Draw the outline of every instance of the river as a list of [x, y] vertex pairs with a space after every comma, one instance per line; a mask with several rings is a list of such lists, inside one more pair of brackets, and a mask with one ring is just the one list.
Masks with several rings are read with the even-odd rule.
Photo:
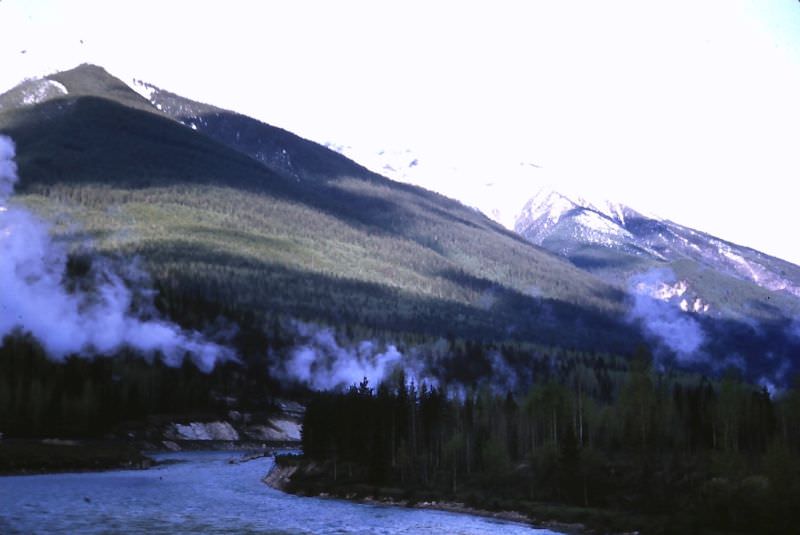
[[340, 500], [297, 497], [267, 487], [261, 480], [272, 466], [272, 458], [261, 458], [237, 464], [227, 462], [242, 456], [236, 452], [183, 452], [154, 455], [158, 460], [175, 462], [140, 471], [117, 471], [0, 477], [0, 534], [55, 533], [170, 533], [381, 534], [521, 534], [556, 535], [552, 531], [532, 528], [521, 524], [462, 514], [378, 505], [359, 504]]

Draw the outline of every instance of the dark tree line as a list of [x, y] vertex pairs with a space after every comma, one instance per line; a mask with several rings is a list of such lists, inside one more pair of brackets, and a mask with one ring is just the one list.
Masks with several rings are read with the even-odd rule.
[[507, 507], [524, 510], [527, 504], [544, 502], [638, 514], [653, 519], [652, 531], [701, 532], [712, 529], [739, 532], [788, 533], [796, 528], [800, 498], [800, 390], [794, 389], [773, 398], [766, 390], [746, 384], [733, 372], [718, 381], [653, 373], [646, 355], [638, 355], [611, 398], [599, 384], [604, 375], [602, 360], [578, 364], [567, 374], [537, 382], [525, 393], [499, 393], [487, 387], [465, 391], [461, 397], [447, 396], [442, 389], [407, 383], [401, 376], [374, 389], [365, 381], [343, 393], [321, 393], [308, 404], [303, 430], [303, 454], [323, 469], [319, 475], [311, 472], [298, 484], [321, 490], [356, 484], [369, 484], [372, 493], [386, 487], [401, 487], [407, 496], [455, 498], [486, 507]]
[[[247, 368], [232, 362], [218, 364], [212, 373], [203, 373], [187, 357], [179, 368], [167, 366], [157, 357], [149, 361], [126, 349], [113, 356], [91, 358], [72, 356], [61, 362], [50, 360], [36, 341], [26, 336], [10, 336], [0, 346], [0, 431], [8, 437], [96, 437], [139, 426], [153, 416], [225, 413], [232, 408], [263, 411], [270, 410], [274, 388], [266, 373], [247, 374]], [[251, 370], [256, 372], [260, 369], [253, 363]]]

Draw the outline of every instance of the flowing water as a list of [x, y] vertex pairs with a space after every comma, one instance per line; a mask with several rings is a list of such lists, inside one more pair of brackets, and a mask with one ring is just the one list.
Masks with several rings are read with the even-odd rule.
[[521, 524], [461, 514], [388, 506], [359, 504], [340, 500], [298, 497], [270, 489], [261, 480], [273, 464], [272, 458], [261, 458], [237, 464], [227, 462], [242, 455], [230, 452], [181, 452], [155, 455], [156, 459], [181, 461], [142, 471], [121, 471], [0, 477], [0, 533], [253, 533], [308, 534], [491, 534], [555, 534], [551, 531], [536, 529]]

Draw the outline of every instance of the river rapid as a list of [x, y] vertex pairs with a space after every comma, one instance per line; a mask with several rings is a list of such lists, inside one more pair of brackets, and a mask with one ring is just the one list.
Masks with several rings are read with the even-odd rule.
[[0, 477], [0, 534], [55, 533], [170, 533], [359, 534], [520, 534], [556, 535], [553, 531], [537, 529], [521, 524], [463, 514], [389, 506], [354, 503], [340, 500], [298, 497], [269, 488], [261, 481], [273, 465], [273, 459], [265, 457], [233, 464], [228, 461], [241, 458], [240, 452], [183, 452], [153, 455], [158, 461], [175, 461], [142, 471], [118, 471]]

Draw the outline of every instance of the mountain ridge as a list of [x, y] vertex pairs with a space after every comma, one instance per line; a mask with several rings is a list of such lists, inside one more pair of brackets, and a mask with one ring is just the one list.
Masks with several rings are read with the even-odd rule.
[[[141, 256], [173, 314], [197, 323], [210, 320], [187, 310], [187, 303], [248, 325], [279, 325], [289, 318], [335, 325], [349, 332], [381, 333], [390, 339], [418, 340], [420, 336], [471, 340], [489, 344], [532, 343], [542, 347], [630, 353], [637, 344], [650, 344], [661, 367], [675, 363], [710, 374], [732, 366], [772, 385], [785, 383], [794, 367], [791, 355], [800, 348], [795, 321], [798, 299], [779, 288], [783, 280], [755, 277], [778, 291], [759, 286], [745, 269], [760, 261], [755, 252], [732, 247], [708, 235], [646, 216], [625, 206], [553, 196], [559, 207], [530, 206], [527, 230], [537, 231], [532, 243], [460, 202], [422, 188], [390, 180], [325, 147], [253, 119], [145, 85], [152, 102], [112, 77], [104, 81], [98, 68], [85, 66], [57, 75], [67, 94], [51, 81], [12, 89], [13, 105], [0, 108], [0, 130], [18, 140], [21, 200], [43, 213], [78, 222], [84, 231], [74, 234], [75, 222], [63, 225], [58, 238], [68, 244], [89, 235], [101, 254]], [[773, 259], [766, 266], [793, 284], [794, 267]], [[69, 96], [71, 82], [87, 69], [90, 76], [76, 85], [96, 92]], [[692, 250], [713, 243], [718, 256], [701, 259]], [[8, 93], [0, 96], [0, 104], [11, 101]]]
[[[783, 297], [800, 298], [800, 268], [791, 263], [678, 224], [666, 219], [657, 219], [620, 204], [614, 206], [613, 210], [605, 210], [583, 200], [570, 198], [556, 192], [540, 192], [528, 201], [515, 226], [516, 231], [527, 239], [569, 259], [574, 263], [619, 285], [625, 285], [629, 277], [645, 267], [657, 267], [678, 266], [677, 271], [687, 271], [680, 266], [687, 263], [695, 264], [700, 268], [716, 271], [775, 294], [784, 301]], [[796, 313], [796, 306], [786, 313], [790, 316]], [[605, 265], [600, 264], [604, 253]], [[597, 261], [592, 263], [592, 254]]]
[[[231, 287], [231, 302], [256, 313], [284, 314], [310, 319], [394, 328], [502, 339], [510, 326], [519, 338], [576, 345], [597, 337], [595, 324], [609, 326], [608, 344], [621, 347], [629, 329], [623, 320], [623, 293], [513, 234], [458, 202], [420, 188], [391, 181], [326, 148], [282, 130], [231, 112], [201, 124], [198, 115], [186, 115], [187, 105], [208, 115], [220, 109], [161, 92], [161, 109], [95, 66], [83, 66], [52, 76], [68, 90], [24, 105], [25, 85], [0, 98], [0, 129], [17, 140], [21, 199], [48, 212], [66, 214], [83, 224], [102, 252], [142, 255], [158, 283], [173, 292], [203, 287], [206, 295], [221, 296], [222, 288]], [[585, 334], [565, 336], [558, 325], [583, 321]], [[613, 342], [614, 332], [627, 333]]]

